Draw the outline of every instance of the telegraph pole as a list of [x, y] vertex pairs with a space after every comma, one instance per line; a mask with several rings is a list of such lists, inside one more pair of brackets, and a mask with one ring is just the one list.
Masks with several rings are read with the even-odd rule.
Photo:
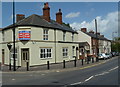
[[95, 23], [96, 35], [96, 62], [98, 62], [98, 52], [99, 54], [98, 47], [98, 42], [99, 40], [97, 34], [97, 20], [95, 18]]
[[13, 1], [13, 71], [16, 71], [16, 65], [15, 52], [15, 4], [14, 0]]

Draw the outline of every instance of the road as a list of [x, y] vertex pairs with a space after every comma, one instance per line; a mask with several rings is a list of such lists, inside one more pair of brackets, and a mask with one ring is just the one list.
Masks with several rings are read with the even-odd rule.
[[94, 65], [91, 67], [86, 67], [74, 69], [73, 68], [68, 70], [59, 70], [52, 72], [47, 71], [43, 72], [32, 72], [26, 73], [28, 72], [24, 73], [21, 72], [17, 73], [5, 73], [1, 74], [3, 75], [3, 85], [65, 85], [63, 86], [72, 85], [118, 85], [118, 57], [116, 57], [103, 61], [105, 63], [103, 63], [99, 65], [94, 66]]

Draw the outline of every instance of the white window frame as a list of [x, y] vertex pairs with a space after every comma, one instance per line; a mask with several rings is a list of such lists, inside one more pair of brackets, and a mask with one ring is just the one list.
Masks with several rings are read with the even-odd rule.
[[50, 30], [46, 29], [43, 29], [43, 40], [48, 40], [48, 31]]
[[68, 57], [68, 47], [63, 47], [65, 48], [62, 48], [63, 57]]
[[[52, 48], [40, 48], [40, 58], [43, 59], [52, 58]], [[42, 49], [43, 51], [44, 52], [41, 51]], [[48, 50], [49, 50], [49, 51], [48, 52]], [[49, 56], [48, 57], [48, 55], [49, 55]], [[51, 56], [50, 57], [50, 55], [51, 55]]]

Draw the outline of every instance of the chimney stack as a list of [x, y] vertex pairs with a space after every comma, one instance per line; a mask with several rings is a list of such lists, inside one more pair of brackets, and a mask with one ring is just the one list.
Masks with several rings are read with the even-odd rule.
[[94, 34], [94, 31], [92, 30], [90, 30], [89, 33]]
[[97, 35], [100, 35], [100, 32], [97, 32]]
[[85, 28], [81, 28], [82, 33], [83, 32], [87, 32], [87, 29]]
[[104, 35], [99, 35], [102, 37], [104, 37]]
[[25, 15], [21, 14], [17, 14], [16, 17], [16, 22], [17, 22], [25, 18]]
[[61, 9], [58, 10], [60, 11], [56, 13], [56, 22], [60, 24], [62, 24], [62, 14]]
[[43, 13], [43, 17], [46, 21], [50, 22], [50, 10], [48, 2], [44, 3]]

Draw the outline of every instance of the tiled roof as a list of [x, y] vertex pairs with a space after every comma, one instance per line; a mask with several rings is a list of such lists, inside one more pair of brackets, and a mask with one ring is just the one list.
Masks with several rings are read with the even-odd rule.
[[[15, 27], [20, 26], [30, 26], [43, 27], [56, 29], [66, 31], [77, 33], [76, 31], [71, 28], [70, 28], [67, 26], [59, 24], [55, 21], [54, 20], [50, 20], [50, 22], [49, 22], [44, 19], [42, 18], [44, 17], [34, 14], [26, 18], [23, 18], [25, 19], [18, 21], [19, 22], [15, 23]], [[13, 23], [12, 25], [6, 27], [3, 29], [8, 29], [13, 27]]]
[[[111, 41], [106, 38], [99, 35], [97, 35], [97, 39], [102, 40], [106, 40]], [[84, 32], [91, 37], [96, 39], [96, 34], [88, 33], [90, 32]]]

